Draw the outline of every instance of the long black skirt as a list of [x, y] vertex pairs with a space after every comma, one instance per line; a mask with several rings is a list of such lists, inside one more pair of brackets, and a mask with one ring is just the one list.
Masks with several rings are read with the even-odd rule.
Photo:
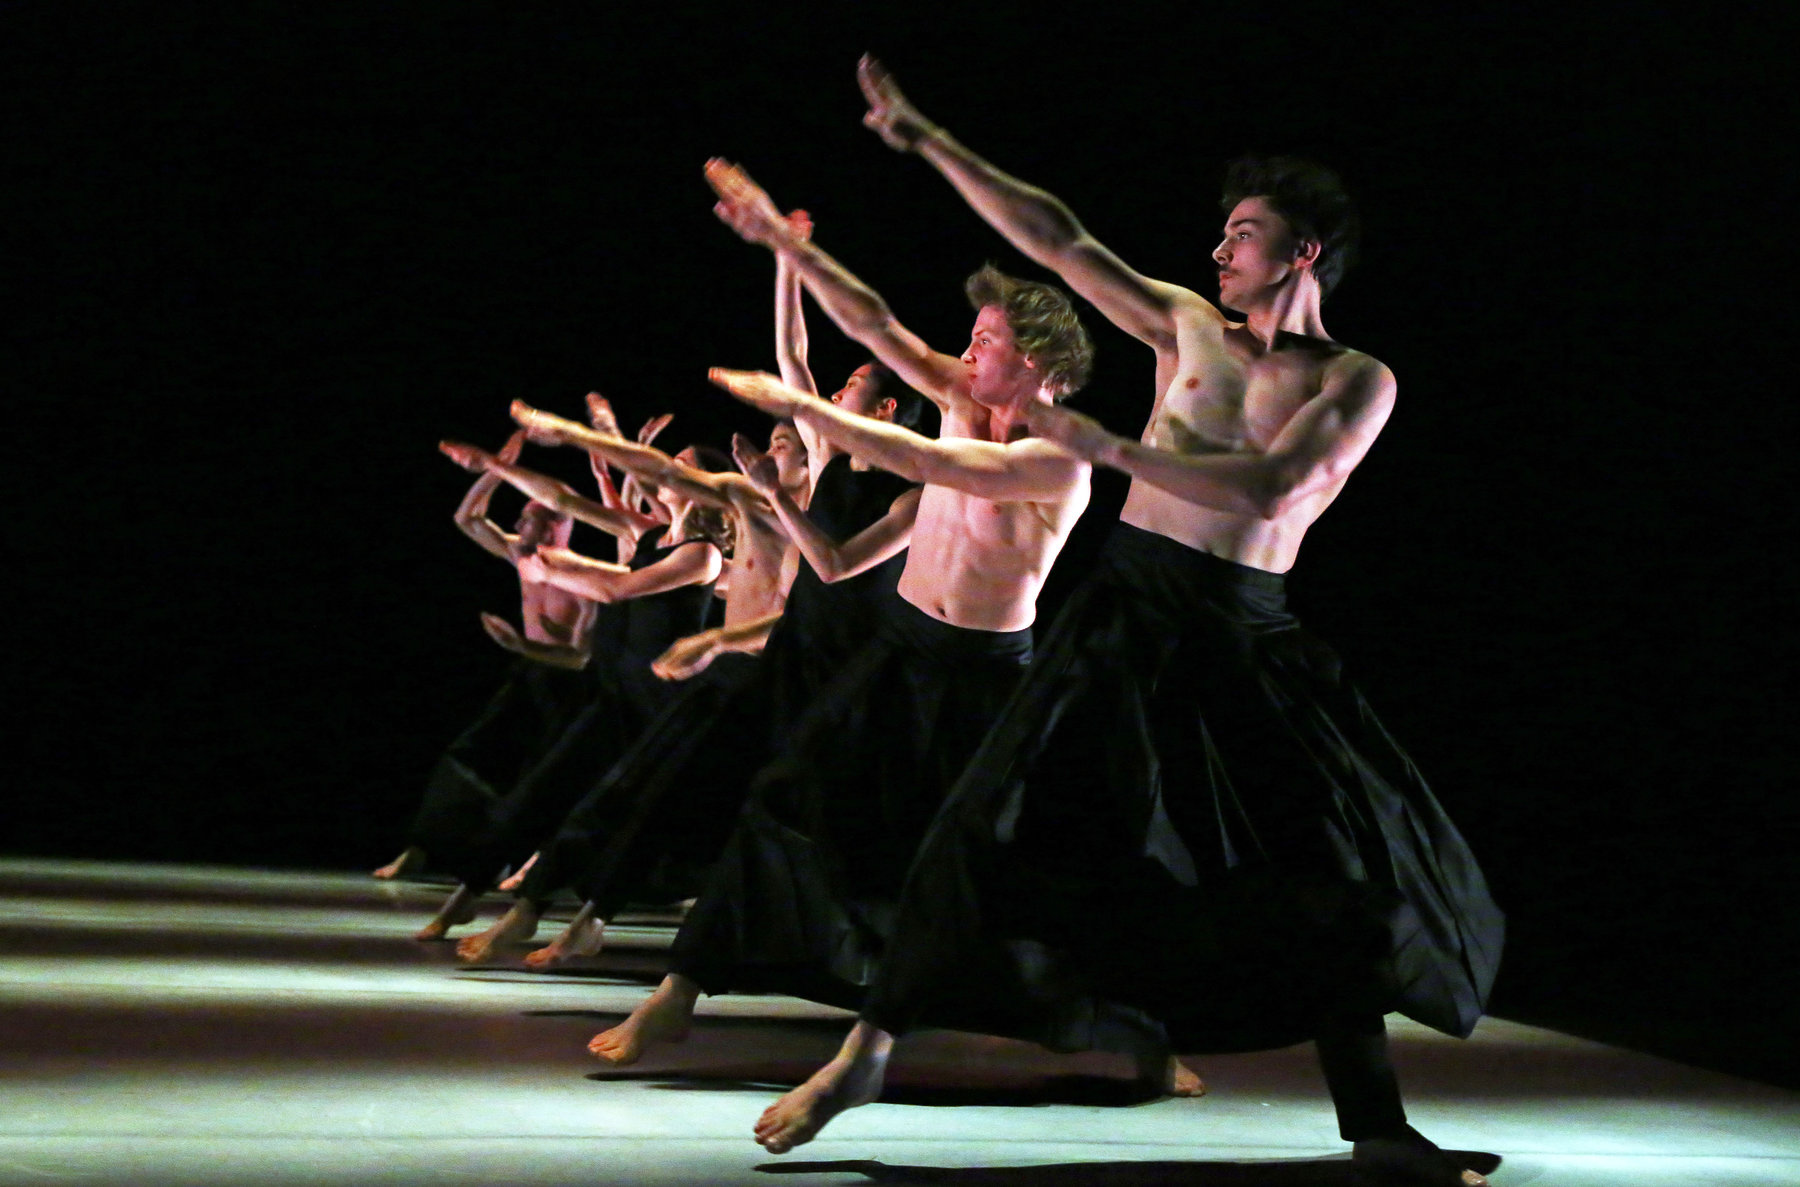
[[759, 659], [750, 655], [724, 654], [679, 688], [680, 692], [570, 812], [527, 875], [518, 893], [541, 907], [560, 889], [570, 888], [594, 905], [599, 919], [608, 919], [630, 901], [683, 899], [699, 892], [741, 809], [749, 774], [768, 760], [768, 699], [761, 688]]
[[889, 1032], [936, 1024], [1024, 1037], [1064, 1050], [1109, 1045], [1100, 1030], [1122, 1009], [1158, 1018], [1178, 1051], [1257, 1050], [1313, 1038], [1342, 1018], [1398, 1011], [1447, 1033], [1466, 1037], [1480, 1016], [1497, 968], [1505, 929], [1474, 857], [1409, 760], [1344, 676], [1338, 658], [1286, 612], [1282, 577], [1226, 562], [1125, 524], [1117, 528], [1095, 573], [1075, 592], [1040, 647], [1038, 658], [938, 815], [910, 870], [888, 958], [867, 996], [863, 1016]]
[[855, 1007], [886, 946], [897, 896], [915, 848], [953, 782], [1030, 659], [1031, 631], [989, 632], [948, 627], [896, 597], [884, 612], [875, 635], [821, 690], [790, 732], [780, 755], [758, 773], [743, 811], [706, 888], [676, 938], [670, 968], [697, 981], [708, 993], [732, 989], [782, 992]]
[[582, 672], [555, 668], [518, 657], [508, 669], [506, 677], [474, 722], [453, 741], [431, 771], [423, 800], [407, 831], [407, 843], [423, 850], [434, 867], [453, 857], [485, 829], [488, 816], [531, 766], [553, 746], [583, 708], [590, 695], [589, 681]]

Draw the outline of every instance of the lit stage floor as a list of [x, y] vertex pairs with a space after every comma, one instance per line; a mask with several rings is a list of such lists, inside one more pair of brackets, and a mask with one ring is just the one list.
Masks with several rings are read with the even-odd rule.
[[[788, 999], [746, 995], [704, 999], [692, 1039], [631, 1069], [610, 1071], [585, 1053], [585, 1040], [644, 996], [672, 931], [652, 918], [609, 932], [610, 948], [587, 969], [565, 976], [457, 968], [449, 946], [411, 940], [444, 891], [417, 885], [386, 886], [360, 875], [4, 859], [0, 874], [0, 1184], [688, 1184], [805, 1187], [814, 1184], [943, 1184], [955, 1187], [1147, 1187], [1178, 1184], [1278, 1187], [1348, 1185], [1349, 1165], [1309, 1048], [1196, 1061], [1213, 1092], [1198, 1101], [1137, 1100], [1122, 1065], [1102, 1056], [1058, 1058], [1021, 1045], [939, 1032], [902, 1043], [884, 1101], [840, 1117], [820, 1140], [780, 1159], [763, 1153], [747, 1136], [764, 1105], [835, 1050], [846, 1015]], [[1463, 1044], [1394, 1018], [1391, 1027], [1413, 1123], [1444, 1146], [1503, 1155], [1494, 1183], [1554, 1186], [1800, 1184], [1800, 1095], [1490, 1018]]]

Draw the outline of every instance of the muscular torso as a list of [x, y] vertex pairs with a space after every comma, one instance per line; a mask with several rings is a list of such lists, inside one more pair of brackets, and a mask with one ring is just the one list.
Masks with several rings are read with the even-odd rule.
[[[1222, 321], [1209, 309], [1176, 308], [1174, 341], [1158, 347], [1156, 383], [1159, 394], [1141, 441], [1154, 448], [1182, 453], [1264, 453], [1298, 410], [1319, 393], [1332, 368], [1362, 356], [1331, 341], [1283, 334], [1267, 352], [1244, 327]], [[1224, 559], [1275, 573], [1291, 569], [1306, 531], [1343, 488], [1343, 479], [1321, 489], [1272, 520], [1200, 506], [1134, 478], [1120, 516], [1123, 521]]]
[[[1085, 477], [1075, 492], [1063, 502], [997, 502], [933, 484], [923, 487], [905, 567], [897, 585], [901, 597], [928, 615], [956, 626], [991, 631], [1012, 631], [1032, 625], [1036, 598], [1058, 552], [1089, 499]], [[941, 437], [980, 437], [970, 415], [954, 407], [943, 418]], [[985, 410], [972, 410], [985, 419]]]
[[728, 576], [724, 624], [727, 628], [778, 612], [783, 608], [794, 569], [787, 555], [793, 547], [784, 533], [762, 516], [749, 513], [740, 506], [742, 500], [734, 500], [736, 535]]

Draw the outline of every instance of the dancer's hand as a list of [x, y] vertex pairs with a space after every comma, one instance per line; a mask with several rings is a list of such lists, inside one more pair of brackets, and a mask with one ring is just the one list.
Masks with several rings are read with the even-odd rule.
[[640, 428], [637, 435], [637, 440], [639, 444], [647, 446], [652, 445], [657, 436], [673, 421], [673, 414], [665, 412], [652, 417], [645, 422]]
[[937, 132], [938, 127], [925, 118], [901, 92], [892, 76], [882, 64], [871, 55], [865, 54], [858, 63], [858, 81], [870, 109], [863, 118], [864, 125], [876, 132], [890, 147], [900, 151], [913, 151], [921, 140]]
[[597, 432], [609, 437], [623, 438], [622, 431], [609, 401], [600, 393], [592, 391], [586, 394], [585, 401], [591, 427]]
[[500, 616], [484, 611], [480, 616], [483, 628], [491, 639], [506, 650], [521, 654], [524, 650], [522, 638], [512, 624]]
[[786, 220], [794, 238], [800, 241], [809, 241], [813, 230], [813, 225], [809, 212], [803, 209], [795, 209], [786, 216]]
[[805, 405], [818, 402], [802, 393], [784, 384], [775, 376], [764, 372], [739, 371], [722, 368], [711, 368], [708, 373], [709, 380], [743, 402], [759, 409], [779, 419], [791, 419], [797, 410]]
[[716, 657], [717, 630], [709, 630], [677, 640], [651, 664], [651, 670], [658, 678], [671, 681], [687, 679], [703, 671]]
[[712, 158], [705, 165], [705, 177], [720, 199], [714, 206], [714, 213], [746, 240], [778, 250], [804, 241], [793, 225], [779, 211], [766, 192], [757, 185], [741, 167], [719, 158]]
[[570, 430], [580, 431], [581, 427], [573, 422], [530, 406], [521, 401], [516, 400], [511, 403], [510, 412], [513, 419], [521, 426], [529, 440], [540, 445], [561, 445], [570, 443], [572, 439]]
[[439, 441], [438, 450], [460, 467], [472, 473], [482, 474], [486, 472], [495, 459], [493, 455], [473, 445], [447, 440]]
[[779, 489], [779, 470], [777, 462], [742, 434], [734, 434], [732, 440], [732, 456], [739, 469], [759, 492], [771, 496]]
[[1103, 463], [1111, 454], [1118, 439], [1096, 420], [1060, 405], [1032, 401], [1024, 410], [1024, 418], [1034, 435], [1054, 442], [1069, 452], [1091, 463]]

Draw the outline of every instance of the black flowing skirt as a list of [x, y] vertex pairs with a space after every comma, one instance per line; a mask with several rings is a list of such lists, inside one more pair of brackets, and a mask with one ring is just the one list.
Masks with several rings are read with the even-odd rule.
[[883, 612], [875, 634], [819, 693], [794, 725], [779, 755], [757, 775], [741, 816], [699, 900], [677, 935], [670, 966], [713, 993], [726, 990], [775, 991], [855, 1007], [885, 948], [897, 896], [917, 843], [1030, 658], [1031, 632], [979, 632], [948, 626], [895, 597]]
[[433, 767], [422, 802], [407, 832], [407, 843], [423, 850], [434, 867], [453, 856], [484, 829], [489, 815], [504, 796], [565, 731], [589, 700], [590, 682], [582, 672], [552, 667], [519, 657], [475, 721], [456, 738]]
[[760, 661], [752, 655], [724, 654], [691, 680], [672, 685], [679, 693], [564, 819], [521, 884], [520, 895], [542, 906], [559, 890], [568, 887], [595, 905], [597, 917], [607, 920], [628, 902], [685, 898], [698, 893], [742, 806], [746, 776], [768, 759], [768, 698], [761, 692]]
[[1075, 592], [1040, 647], [1036, 661], [938, 814], [910, 869], [888, 957], [867, 996], [863, 1017], [890, 1032], [931, 1024], [1025, 1037], [1065, 1051], [1105, 1045], [1107, 1019], [1139, 1012], [1158, 1019], [1179, 1051], [1255, 1050], [1313, 1038], [1334, 1019], [1398, 1010], [1431, 1027], [1465, 1037], [1480, 1017], [1498, 965], [1505, 927], [1471, 852], [1409, 760], [1344, 675], [1338, 657], [1287, 613], [1282, 577], [1224, 561], [1128, 525], [1118, 526], [1095, 573]]

